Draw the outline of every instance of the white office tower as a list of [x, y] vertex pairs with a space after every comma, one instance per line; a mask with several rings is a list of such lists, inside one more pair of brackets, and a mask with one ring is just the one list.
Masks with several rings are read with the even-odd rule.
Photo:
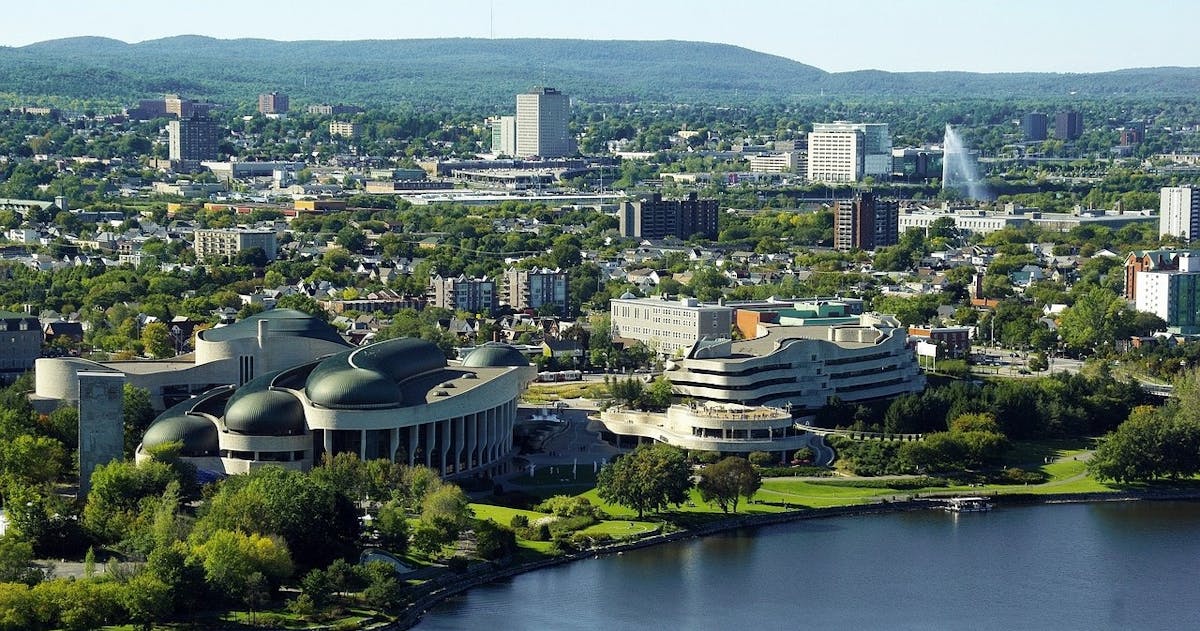
[[568, 96], [553, 88], [537, 88], [529, 92], [517, 95], [516, 112], [516, 156], [522, 158], [536, 156], [548, 158], [574, 155], [576, 150], [574, 140], [570, 134], [568, 127], [570, 115], [570, 102]]
[[888, 125], [883, 123], [853, 123], [838, 121], [831, 123], [814, 123], [813, 131], [808, 134], [809, 146], [807, 178], [812, 181], [831, 182], [855, 182], [867, 177], [889, 180], [892, 169], [892, 149]]
[[1163, 187], [1160, 192], [1160, 237], [1169, 235], [1180, 237], [1187, 241], [1194, 240], [1200, 228], [1200, 195], [1197, 190], [1189, 186], [1181, 187]]

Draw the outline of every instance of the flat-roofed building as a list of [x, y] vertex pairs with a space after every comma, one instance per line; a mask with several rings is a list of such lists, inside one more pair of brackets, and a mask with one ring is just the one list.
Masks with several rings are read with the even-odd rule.
[[664, 199], [661, 194], [655, 193], [636, 200], [623, 202], [618, 212], [619, 229], [622, 236], [646, 239], [660, 239], [672, 236], [682, 239], [686, 239], [698, 234], [707, 239], [714, 240], [718, 237], [718, 199], [699, 198], [694, 191], [682, 199]]
[[611, 333], [613, 340], [625, 343], [642, 342], [663, 356], [672, 356], [686, 351], [702, 338], [707, 337], [725, 338], [731, 335], [733, 309], [723, 305], [704, 304], [694, 298], [682, 298], [678, 300], [669, 300], [665, 298], [638, 298], [628, 293], [610, 301], [610, 311]]
[[462, 275], [455, 277], [444, 277], [437, 275], [430, 279], [428, 294], [430, 306], [454, 310], [462, 310], [474, 313], [490, 313], [496, 310], [498, 303], [498, 294], [495, 280], [484, 277], [475, 278]]
[[216, 160], [218, 153], [218, 128], [216, 122], [208, 119], [195, 117], [168, 121], [169, 149], [169, 159], [173, 161], [193, 161]]
[[269, 115], [286, 114], [289, 110], [289, 99], [287, 95], [279, 92], [262, 93], [258, 97], [258, 110], [260, 114]]
[[567, 271], [558, 269], [540, 268], [526, 269], [510, 268], [505, 271], [504, 288], [507, 304], [517, 310], [531, 310], [536, 311], [547, 305], [554, 308], [559, 316], [567, 315], [569, 308], [567, 286]]
[[274, 260], [277, 255], [276, 231], [269, 230], [233, 228], [231, 229], [199, 229], [195, 231], [193, 244], [198, 260], [213, 260], [232, 259], [241, 252], [255, 248], [261, 248], [266, 255], [267, 260]]

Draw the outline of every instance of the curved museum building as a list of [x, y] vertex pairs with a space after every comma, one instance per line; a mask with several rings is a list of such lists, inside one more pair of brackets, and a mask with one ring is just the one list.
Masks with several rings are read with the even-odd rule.
[[79, 377], [81, 373], [115, 371], [124, 375], [126, 383], [147, 389], [155, 409], [164, 409], [193, 395], [224, 384], [245, 384], [260, 374], [285, 369], [352, 348], [331, 325], [304, 312], [284, 309], [272, 309], [233, 324], [199, 331], [196, 335], [194, 353], [170, 359], [96, 362], [79, 358], [41, 358], [35, 362], [35, 393], [30, 399], [40, 411], [49, 412], [64, 401], [79, 401]]
[[734, 403], [747, 406], [773, 406], [789, 410], [793, 416], [811, 415], [834, 397], [847, 402], [857, 402], [888, 398], [924, 390], [925, 382], [913, 352], [907, 345], [907, 332], [892, 315], [864, 314], [855, 323], [809, 326], [788, 326], [758, 324], [758, 337], [743, 340], [703, 339], [695, 344], [685, 358], [672, 363], [664, 373], [672, 385], [674, 394], [700, 402]]
[[147, 430], [138, 449], [138, 458], [145, 458], [147, 449], [176, 440], [183, 444], [182, 455], [201, 470], [222, 474], [240, 473], [268, 463], [307, 470], [325, 454], [353, 453], [364, 459], [386, 458], [398, 462], [431, 466], [445, 475], [503, 472], [508, 466], [519, 396], [536, 371], [517, 350], [504, 344], [487, 343], [472, 351], [461, 363], [449, 364], [435, 343], [405, 337], [342, 351], [322, 359], [260, 374], [239, 386], [220, 386], [177, 404], [161, 414]]

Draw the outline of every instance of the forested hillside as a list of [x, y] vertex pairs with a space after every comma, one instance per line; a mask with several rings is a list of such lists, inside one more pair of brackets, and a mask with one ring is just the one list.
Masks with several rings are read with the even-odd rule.
[[452, 39], [283, 42], [257, 39], [221, 40], [196, 36], [179, 36], [134, 44], [94, 37], [62, 39], [16, 48], [0, 48], [0, 92], [10, 100], [43, 97], [119, 102], [171, 92], [228, 103], [246, 103], [261, 91], [276, 90], [288, 93], [296, 103], [341, 101], [379, 106], [404, 101], [419, 104], [493, 105], [510, 103], [514, 93], [538, 84], [555, 85], [577, 98], [593, 102], [730, 103], [828, 96], [920, 96], [1039, 97], [1139, 95], [1178, 96], [1193, 94], [1200, 88], [1200, 68], [1136, 69], [1094, 74], [891, 73], [871, 70], [833, 74], [798, 62], [730, 45], [679, 41], [610, 41], [527, 39]]

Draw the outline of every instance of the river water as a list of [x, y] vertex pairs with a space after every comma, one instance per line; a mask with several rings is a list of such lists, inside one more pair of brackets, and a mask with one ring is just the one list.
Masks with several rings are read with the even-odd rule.
[[1200, 629], [1200, 502], [1119, 502], [1111, 503], [1002, 507], [991, 512], [956, 515], [932, 511], [808, 520], [693, 539], [541, 570], [469, 591], [432, 609], [416, 630], [699, 629], [1049, 629]]

